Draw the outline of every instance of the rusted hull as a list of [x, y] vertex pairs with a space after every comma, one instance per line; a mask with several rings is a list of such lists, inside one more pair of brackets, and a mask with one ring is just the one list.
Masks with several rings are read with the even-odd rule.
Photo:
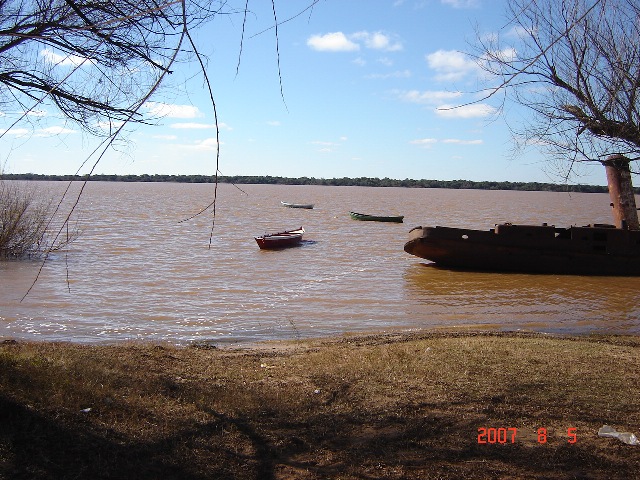
[[562, 274], [631, 276], [640, 276], [640, 232], [597, 226], [558, 228], [551, 226], [522, 226], [505, 224], [486, 231], [441, 227], [418, 227], [410, 232], [410, 238], [403, 248], [408, 253], [429, 260], [442, 267], [471, 270]]

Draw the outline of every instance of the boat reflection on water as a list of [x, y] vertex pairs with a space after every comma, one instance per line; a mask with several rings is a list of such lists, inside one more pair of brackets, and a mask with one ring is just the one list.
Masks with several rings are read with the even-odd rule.
[[619, 277], [566, 275], [506, 274], [486, 272], [470, 272], [439, 268], [433, 264], [418, 263], [407, 267], [404, 276], [407, 313], [417, 323], [419, 318], [425, 318], [425, 325], [435, 325], [441, 327], [473, 326], [478, 327], [497, 327], [504, 330], [514, 330], [518, 329], [570, 334], [591, 332], [608, 333], [638, 334], [637, 320], [640, 315], [640, 277]]

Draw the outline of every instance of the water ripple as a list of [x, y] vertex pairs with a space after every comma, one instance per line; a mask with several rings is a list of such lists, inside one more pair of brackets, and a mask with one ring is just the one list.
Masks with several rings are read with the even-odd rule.
[[[229, 185], [220, 185], [216, 224], [210, 247], [211, 216], [205, 215], [180, 223], [210, 201], [212, 185], [102, 183], [90, 183], [76, 213], [84, 235], [66, 252], [55, 254], [45, 265], [37, 284], [25, 301], [20, 302], [41, 265], [37, 262], [0, 262], [0, 337], [101, 343], [128, 340], [247, 342], [381, 330], [466, 326], [576, 333], [603, 332], [640, 333], [640, 279], [519, 275], [455, 272], [426, 267], [421, 260], [402, 252], [408, 231], [412, 226], [435, 224], [486, 229], [498, 222], [568, 224], [610, 223], [607, 195], [342, 187], [243, 185], [248, 197]], [[307, 232], [302, 246], [279, 251], [259, 251], [252, 236], [303, 225]], [[351, 211], [405, 214], [405, 225], [352, 221], [347, 214]], [[314, 210], [284, 209], [279, 203], [287, 198], [317, 204]], [[63, 184], [49, 183], [52, 191], [63, 189]]]

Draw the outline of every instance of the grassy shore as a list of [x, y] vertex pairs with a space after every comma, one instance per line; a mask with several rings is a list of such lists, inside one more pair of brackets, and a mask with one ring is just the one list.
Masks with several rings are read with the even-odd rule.
[[250, 349], [213, 348], [204, 344], [179, 348], [166, 345], [140, 344], [109, 346], [4, 341], [0, 346], [0, 479], [90, 479], [111, 478], [152, 479], [324, 479], [452, 478], [584, 479], [637, 478], [640, 471], [640, 446], [630, 446], [614, 439], [597, 437], [598, 429], [605, 424], [638, 434], [640, 426], [640, 337], [558, 337], [533, 334], [467, 332], [348, 336], [332, 339], [263, 345]]

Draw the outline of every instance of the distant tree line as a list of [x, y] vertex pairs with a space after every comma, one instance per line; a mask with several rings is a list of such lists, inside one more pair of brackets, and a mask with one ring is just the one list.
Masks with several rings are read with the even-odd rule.
[[[608, 192], [607, 186], [589, 185], [575, 185], [532, 182], [508, 182], [486, 181], [452, 180], [448, 181], [440, 180], [423, 180], [361, 177], [353, 178], [348, 177], [327, 179], [323, 178], [305, 177], [294, 178], [273, 176], [218, 176], [219, 183], [247, 184], [302, 185], [390, 187], [496, 190], [541, 191], [597, 193], [604, 193]], [[26, 173], [24, 174], [3, 174], [0, 178], [8, 180], [63, 181], [85, 181], [144, 182], [208, 183], [215, 183], [215, 177], [206, 175], [168, 175], [164, 174], [122, 175], [115, 175], [95, 174], [88, 177], [81, 175], [50, 175]], [[640, 188], [635, 192], [640, 194]]]

